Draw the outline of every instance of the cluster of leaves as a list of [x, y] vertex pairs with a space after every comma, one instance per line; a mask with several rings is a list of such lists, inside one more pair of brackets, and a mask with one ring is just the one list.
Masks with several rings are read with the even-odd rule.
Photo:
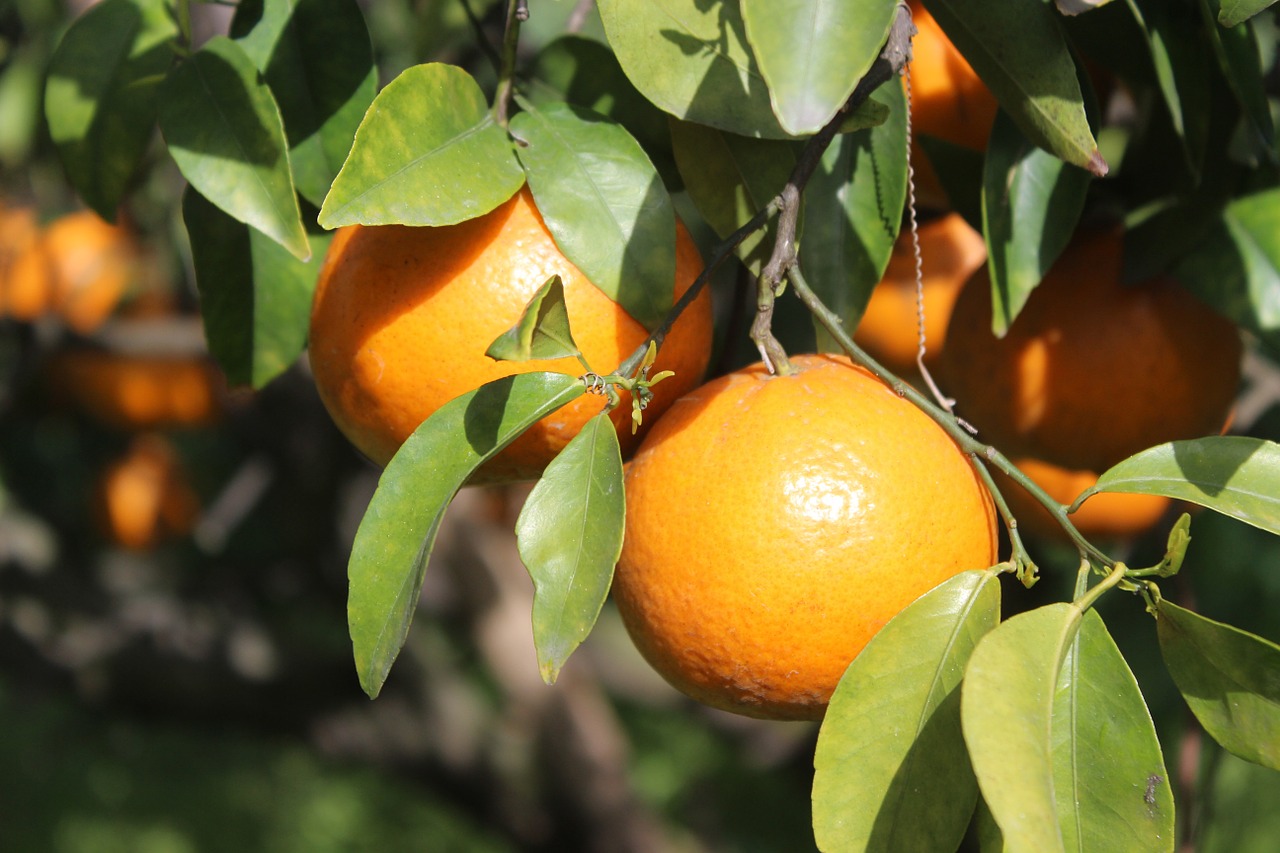
[[[560, 248], [593, 281], [659, 338], [671, 318], [675, 223], [672, 191], [680, 189], [723, 242], [712, 266], [731, 252], [759, 275], [779, 235], [765, 226], [803, 156], [821, 158], [804, 183], [799, 257], [821, 301], [844, 327], [853, 329], [896, 241], [907, 189], [907, 101], [896, 81], [853, 105], [854, 91], [879, 59], [898, 10], [894, 1], [598, 0], [605, 42], [567, 34], [516, 68], [521, 2], [510, 2], [497, 91], [488, 94], [466, 69], [436, 62], [409, 67], [378, 92], [365, 22], [354, 0], [246, 0], [238, 5], [229, 33], [193, 48], [186, 0], [103, 0], [70, 27], [52, 60], [46, 92], [47, 121], [71, 182], [92, 207], [111, 219], [132, 183], [156, 125], [189, 186], [184, 204], [210, 347], [233, 382], [262, 386], [289, 365], [304, 346], [310, 294], [330, 229], [351, 224], [451, 225], [489, 212], [527, 184]], [[1173, 808], [1160, 747], [1136, 684], [1090, 603], [1116, 585], [1142, 593], [1159, 620], [1162, 651], [1192, 709], [1223, 746], [1250, 760], [1278, 768], [1280, 649], [1165, 602], [1148, 575], [1169, 572], [1187, 543], [1176, 540], [1164, 565], [1134, 572], [1088, 549], [1077, 597], [1001, 622], [993, 572], [964, 574], [905, 610], [851, 666], [821, 731], [814, 823], [823, 848], [941, 847], [965, 833], [981, 788], [979, 823], [987, 849], [1050, 850], [1127, 837], [1135, 849], [1172, 849]], [[929, 0], [925, 4], [1001, 102], [986, 155], [922, 139], [958, 211], [982, 230], [989, 249], [996, 331], [1004, 331], [1090, 209], [1117, 209], [1131, 228], [1127, 261], [1134, 276], [1169, 270], [1273, 351], [1280, 351], [1280, 169], [1265, 73], [1274, 63], [1274, 21], [1253, 17], [1267, 2], [1203, 0], [1029, 3], [1024, 0]], [[350, 564], [349, 622], [361, 684], [376, 696], [407, 635], [436, 532], [448, 503], [479, 467], [537, 420], [593, 388], [594, 379], [531, 372], [462, 395], [422, 424], [385, 470], [357, 535]], [[517, 523], [521, 551], [537, 586], [533, 617], [540, 666], [548, 682], [590, 630], [606, 596], [623, 535], [622, 471], [616, 436], [604, 417], [593, 420], [549, 467]], [[1152, 449], [1102, 476], [1097, 489], [1154, 493], [1195, 501], [1280, 534], [1276, 445], [1244, 439], [1213, 439]], [[578, 354], [552, 285], [492, 353], [509, 359]], [[1087, 68], [1124, 90], [1130, 114], [1106, 123]], [[586, 366], [643, 391], [644, 351], [620, 365]], [[805, 142], [836, 122], [841, 132], [817, 152]], [[829, 322], [818, 329], [820, 348], [844, 343]], [[888, 731], [884, 721], [907, 715], [917, 724]]]

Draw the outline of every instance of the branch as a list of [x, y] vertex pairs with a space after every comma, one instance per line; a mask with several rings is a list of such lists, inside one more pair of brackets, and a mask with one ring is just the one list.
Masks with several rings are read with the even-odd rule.
[[495, 121], [505, 129], [508, 125], [510, 105], [514, 87], [514, 73], [516, 64], [520, 25], [529, 18], [527, 0], [509, 0], [508, 11], [504, 35], [498, 85], [496, 90], [493, 114]]

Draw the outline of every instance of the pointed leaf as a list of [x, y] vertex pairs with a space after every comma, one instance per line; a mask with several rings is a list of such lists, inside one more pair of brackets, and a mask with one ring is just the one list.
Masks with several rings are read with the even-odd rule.
[[1218, 25], [1220, 0], [1200, 0], [1200, 5], [1212, 46], [1229, 85], [1255, 130], [1270, 148], [1275, 139], [1274, 128], [1258, 45], [1251, 24], [1247, 22], [1229, 27]]
[[308, 259], [310, 250], [290, 172], [284, 128], [275, 101], [253, 62], [235, 42], [218, 35], [171, 72], [160, 92], [159, 122], [170, 152], [186, 180], [209, 201], [235, 219], [252, 226], [285, 247], [298, 259]]
[[581, 352], [572, 337], [564, 296], [563, 286], [559, 275], [552, 275], [528, 303], [517, 324], [497, 338], [486, 351], [486, 355], [496, 360], [523, 361], [538, 359], [552, 359], [577, 356]]
[[69, 26], [49, 64], [44, 106], [49, 130], [70, 181], [87, 204], [108, 221], [114, 222], [117, 208], [148, 146], [156, 121], [156, 93], [171, 64], [177, 29], [165, 0], [103, 0]]
[[1091, 176], [1026, 141], [1003, 109], [996, 114], [985, 162], [982, 201], [984, 237], [987, 243], [993, 307], [992, 328], [997, 337], [1003, 336], [1037, 285], [1075, 233]]
[[1073, 58], [1047, 4], [1022, 0], [925, 0], [924, 4], [1029, 140], [1066, 161], [1103, 176], [1108, 171], [1088, 125]]
[[769, 93], [746, 38], [738, 0], [600, 0], [598, 7], [608, 40], [628, 77], [640, 92], [659, 108], [681, 119], [750, 137], [781, 138], [788, 135], [773, 113]]
[[322, 205], [319, 223], [327, 229], [352, 224], [450, 225], [483, 215], [511, 197], [523, 185], [524, 177], [505, 131], [495, 123], [478, 84], [465, 70], [448, 64], [432, 63], [407, 68], [378, 94], [359, 127], [349, 155]]
[[448, 403], [424, 422], [403, 445], [385, 469], [356, 534], [349, 566], [348, 621], [360, 685], [372, 698], [377, 696], [406, 638], [440, 522], [452, 498], [478, 468], [539, 419], [583, 394], [586, 388], [577, 378], [562, 373], [526, 373], [491, 382]]
[[291, 366], [305, 348], [315, 282], [331, 236], [324, 232], [309, 235], [313, 257], [305, 263], [253, 228], [229, 217], [190, 187], [183, 197], [183, 219], [190, 239], [207, 345], [231, 384], [260, 388]]
[[1073, 506], [1077, 506], [1090, 496], [1102, 491], [1160, 495], [1196, 503], [1273, 533], [1280, 534], [1280, 448], [1275, 442], [1243, 436], [1218, 436], [1193, 440], [1177, 441], [1156, 446], [1128, 458], [1102, 474], [1095, 485], [1082, 493]]
[[1258, 636], [1206, 618], [1162, 599], [1158, 605], [1157, 627], [1162, 656], [1180, 692], [1206, 731], [1222, 746], [1240, 758], [1280, 771], [1280, 647]]
[[922, 596], [888, 622], [849, 666], [834, 693], [820, 731], [814, 761], [813, 824], [818, 846], [824, 851], [955, 849], [963, 836], [978, 794], [960, 728], [960, 682], [973, 647], [999, 622], [1000, 584], [995, 572], [971, 571], [962, 573]]
[[229, 31], [264, 75], [280, 108], [290, 146], [290, 159], [296, 186], [303, 197], [319, 207], [346, 158], [357, 128], [376, 93], [377, 80], [369, 37], [362, 12], [355, 0], [240, 0]]
[[1272, 5], [1276, 0], [1221, 0], [1217, 20], [1221, 26], [1229, 28], [1237, 26]]
[[1079, 633], [1064, 659], [1058, 679], [1052, 722], [1054, 784], [1058, 817], [1067, 850], [1173, 851], [1174, 847], [1174, 808], [1170, 781], [1152, 719], [1135, 678], [1095, 610], [1084, 614]]
[[[720, 238], [726, 238], [768, 205], [784, 186], [795, 166], [795, 150], [790, 142], [754, 139], [728, 133], [706, 126], [672, 119], [670, 129], [675, 161], [690, 197], [699, 212]], [[739, 245], [737, 253], [754, 275], [758, 275], [772, 250], [775, 229], [773, 223], [756, 232]]]
[[1008, 853], [1061, 853], [1066, 849], [1059, 826], [1054, 786], [1051, 725], [1059, 667], [1077, 633], [1082, 613], [1075, 605], [1057, 602], [1013, 617], [984, 637], [971, 657], [962, 688], [961, 718], [964, 736], [981, 791], [1002, 833]]
[[516, 524], [519, 551], [535, 585], [532, 620], [539, 667], [545, 682], [553, 684], [566, 660], [589, 634], [608, 595], [615, 565], [621, 552], [625, 506], [622, 463], [617, 433], [607, 414], [602, 413], [592, 418], [547, 468], [526, 501]]
[[[806, 230], [800, 246], [800, 258], [813, 289], [828, 307], [840, 316], [848, 329], [856, 328], [873, 290], [885, 272], [902, 219], [907, 177], [906, 104], [901, 86], [893, 83], [878, 90], [876, 97], [883, 99], [891, 111], [885, 124], [838, 138], [825, 152], [807, 187], [804, 198]], [[822, 328], [817, 326], [817, 347], [822, 351], [838, 351], [838, 346]]]
[[673, 303], [675, 268], [675, 214], [668, 195], [648, 157], [625, 128], [583, 108], [562, 103], [520, 113], [510, 123], [511, 132], [519, 141], [518, 154], [540, 213], [561, 251], [601, 290], [649, 330], [657, 327]]
[[741, 9], [747, 36], [769, 89], [774, 112], [784, 129], [793, 135], [813, 134], [830, 121], [877, 58], [886, 39], [896, 12], [896, 0], [742, 0]]

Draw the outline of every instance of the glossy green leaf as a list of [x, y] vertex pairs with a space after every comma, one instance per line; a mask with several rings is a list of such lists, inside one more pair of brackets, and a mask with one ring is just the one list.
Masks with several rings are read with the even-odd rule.
[[349, 565], [348, 621], [358, 676], [365, 693], [376, 698], [406, 638], [440, 522], [452, 498], [484, 461], [492, 457], [535, 422], [586, 392], [583, 383], [567, 374], [539, 372], [506, 377], [455, 398], [427, 419], [407, 440], [385, 469], [356, 534]]
[[1107, 171], [1087, 122], [1073, 58], [1054, 18], [1054, 11], [1044, 3], [1021, 0], [925, 0], [924, 4], [1029, 140], [1066, 161], [1103, 176]]
[[1104, 491], [1160, 495], [1196, 503], [1273, 533], [1280, 533], [1280, 445], [1270, 441], [1242, 436], [1216, 436], [1201, 439], [1170, 442], [1143, 451], [1117, 464], [1101, 475], [1095, 485], [1081, 494], [1074, 507], [1095, 493]]
[[[670, 128], [674, 157], [689, 196], [704, 218], [720, 238], [726, 238], [769, 204], [784, 186], [795, 166], [795, 150], [791, 143], [775, 140], [762, 140], [739, 136], [705, 126], [672, 119]], [[758, 275], [771, 253], [776, 231], [771, 222], [767, 227], [752, 234], [738, 246], [737, 253], [754, 275]]]
[[978, 794], [960, 728], [960, 683], [973, 648], [999, 622], [1000, 582], [996, 573], [970, 570], [954, 577], [915, 601], [888, 622], [849, 666], [833, 695], [821, 728], [814, 759], [813, 824], [818, 846], [825, 852], [874, 850], [955, 850], [964, 834]]
[[1200, 5], [1213, 49], [1229, 85], [1255, 130], [1270, 147], [1275, 138], [1274, 127], [1258, 46], [1251, 24], [1247, 22], [1230, 27], [1218, 25], [1220, 0], [1200, 0]]
[[1161, 599], [1158, 606], [1157, 623], [1161, 654], [1180, 692], [1206, 731], [1222, 746], [1240, 758], [1280, 771], [1280, 647], [1258, 636], [1209, 619]]
[[50, 136], [55, 144], [71, 184], [91, 208], [109, 221], [114, 221], [118, 205], [145, 152], [156, 123], [156, 94], [173, 60], [173, 43], [178, 31], [165, 0], [105, 0], [89, 9], [68, 28], [49, 64], [44, 105]]
[[1174, 850], [1174, 807], [1171, 784], [1152, 719], [1134, 676], [1097, 613], [1088, 610], [1062, 664], [1054, 700], [1052, 730], [1053, 783], [1059, 821], [1066, 849], [1075, 851], [1116, 850], [1163, 852]]
[[264, 75], [280, 108], [290, 146], [290, 157], [295, 183], [301, 196], [319, 207], [349, 153], [356, 130], [375, 95], [377, 80], [368, 33], [360, 7], [354, 0], [240, 0], [229, 31]]
[[563, 285], [559, 275], [552, 275], [530, 300], [517, 323], [497, 338], [486, 351], [486, 355], [496, 360], [525, 361], [537, 359], [552, 359], [577, 356], [581, 352], [572, 336], [564, 296]]
[[995, 118], [985, 161], [982, 198], [983, 232], [988, 247], [988, 270], [991, 278], [994, 334], [1002, 338], [1038, 283], [1074, 235], [1090, 181], [1089, 174], [1030, 144], [1002, 109]]
[[319, 223], [327, 229], [356, 223], [431, 226], [455, 224], [487, 213], [511, 197], [522, 185], [525, 177], [504, 130], [494, 121], [478, 83], [463, 69], [443, 63], [428, 63], [406, 69], [377, 95], [358, 129], [348, 157], [322, 205]]
[[[898, 233], [906, 196], [907, 159], [905, 98], [899, 85], [882, 86], [875, 95], [889, 106], [889, 118], [883, 125], [840, 137], [829, 146], [808, 185], [804, 196], [805, 230], [800, 247], [801, 262], [812, 288], [825, 304], [843, 320], [847, 329], [856, 328], [874, 287], [884, 275]], [[839, 347], [821, 326], [815, 325], [819, 351], [839, 351]]]
[[788, 136], [773, 113], [769, 92], [747, 41], [738, 0], [600, 0], [598, 7], [608, 40], [629, 79], [643, 95], [658, 107], [676, 117], [745, 136], [775, 138]]
[[1240, 24], [1274, 4], [1277, 0], [1221, 0], [1217, 18], [1219, 24], [1224, 27], [1231, 28]]
[[1083, 613], [1071, 603], [1054, 603], [1013, 617], [984, 637], [971, 657], [962, 687], [961, 716], [964, 737], [981, 791], [1002, 833], [1008, 853], [1061, 853], [1065, 850], [1055, 797], [1051, 727], [1060, 665], [1075, 637]]
[[260, 388], [291, 366], [306, 346], [313, 292], [317, 276], [331, 236], [322, 232], [309, 235], [312, 259], [303, 263], [263, 234], [228, 216], [190, 187], [183, 197], [183, 219], [189, 236], [207, 345], [231, 384]]
[[278, 108], [265, 82], [244, 50], [228, 38], [217, 35], [171, 72], [160, 92], [159, 123], [170, 151], [184, 177], [201, 195], [236, 220], [246, 223], [282, 245], [299, 259], [309, 258], [310, 250], [292, 180], [283, 125]]
[[562, 103], [518, 113], [510, 123], [511, 134], [519, 141], [517, 151], [538, 208], [558, 247], [594, 284], [649, 330], [658, 326], [673, 303], [675, 268], [675, 216], [671, 201], [653, 165], [634, 138], [622, 126], [588, 110]]
[[615, 565], [621, 552], [625, 510], [622, 463], [617, 433], [607, 414], [602, 413], [592, 418], [546, 469], [529, 496], [516, 523], [519, 553], [534, 582], [533, 629], [539, 666], [544, 682], [554, 683], [563, 664], [591, 631], [608, 594]]
[[896, 0], [741, 0], [741, 11], [750, 45], [769, 89], [774, 112], [785, 131], [795, 135], [813, 134], [830, 121], [875, 61], [887, 37], [896, 12]]

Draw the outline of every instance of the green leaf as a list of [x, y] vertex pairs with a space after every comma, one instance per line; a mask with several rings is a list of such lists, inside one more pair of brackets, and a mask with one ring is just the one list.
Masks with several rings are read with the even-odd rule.
[[563, 285], [559, 275], [552, 275], [530, 300], [517, 323], [497, 338], [486, 351], [486, 355], [496, 360], [523, 361], [579, 356], [581, 352], [572, 337], [564, 296]]
[[789, 134], [779, 125], [772, 109], [769, 92], [746, 39], [739, 0], [600, 0], [598, 7], [608, 40], [629, 79], [646, 98], [663, 110], [681, 119], [750, 137], [783, 138]]
[[183, 197], [183, 220], [188, 230], [208, 348], [231, 384], [261, 388], [292, 365], [306, 346], [314, 284], [331, 237], [327, 233], [309, 234], [312, 258], [303, 263], [257, 230], [226, 215], [191, 187]]
[[71, 184], [92, 209], [113, 223], [120, 202], [148, 146], [156, 121], [156, 95], [173, 59], [173, 43], [178, 31], [165, 0], [103, 0], [70, 25], [49, 63], [44, 105], [48, 127]]
[[1004, 837], [1005, 849], [1013, 853], [1061, 853], [1065, 850], [1055, 797], [1051, 728], [1059, 668], [1076, 635], [1083, 613], [1070, 603], [1054, 603], [1013, 617], [984, 637], [971, 657], [962, 688], [961, 715], [963, 732], [979, 787]]
[[651, 161], [624, 127], [582, 108], [562, 103], [520, 113], [510, 123], [511, 134], [520, 142], [517, 150], [537, 206], [559, 249], [599, 288], [649, 330], [658, 327], [673, 303], [675, 268], [675, 214], [669, 197]]
[[1061, 665], [1054, 702], [1052, 728], [1053, 783], [1059, 823], [1067, 850], [1173, 851], [1174, 847], [1174, 808], [1170, 780], [1153, 722], [1135, 678], [1095, 610], [1086, 611], [1079, 632]]
[[539, 666], [544, 682], [554, 683], [562, 666], [591, 630], [608, 595], [615, 565], [621, 552], [625, 510], [622, 463], [617, 433], [607, 413], [594, 416], [549, 465], [531, 492], [516, 522], [519, 553], [534, 583], [533, 628]]
[[1272, 5], [1276, 0], [1221, 0], [1217, 18], [1218, 23], [1223, 27], [1230, 28], [1237, 26]]
[[356, 130], [376, 93], [377, 79], [369, 37], [362, 12], [355, 0], [240, 0], [229, 31], [263, 73], [280, 108], [290, 146], [290, 159], [296, 186], [304, 198], [319, 207], [349, 153]]
[[1145, 450], [1117, 464], [1101, 475], [1096, 484], [1080, 495], [1072, 509], [1092, 495], [1102, 491], [1160, 495], [1196, 503], [1273, 533], [1280, 534], [1280, 448], [1275, 442], [1243, 436], [1216, 436], [1207, 438], [1170, 442]]
[[991, 281], [993, 313], [992, 328], [997, 337], [1003, 337], [1031, 293], [1071, 239], [1083, 208], [1091, 176], [1028, 142], [1003, 110], [997, 112], [985, 161], [982, 198], [983, 230], [988, 249], [988, 268]]
[[359, 127], [349, 155], [322, 205], [319, 223], [328, 229], [355, 223], [430, 226], [454, 224], [483, 215], [511, 197], [523, 184], [524, 176], [506, 133], [493, 119], [479, 86], [467, 72], [452, 65], [433, 63], [411, 67], [400, 74], [377, 95]]
[[1108, 172], [1088, 125], [1073, 58], [1047, 4], [1022, 0], [925, 0], [924, 4], [1029, 140], [1066, 161], [1103, 176]]
[[850, 665], [833, 694], [820, 731], [814, 759], [813, 826], [818, 845], [823, 851], [904, 850], [953, 850], [960, 844], [978, 795], [960, 728], [960, 682], [973, 647], [999, 622], [1000, 581], [994, 572], [968, 570], [922, 596], [889, 621]]
[[[672, 119], [670, 128], [674, 157], [689, 196], [699, 212], [720, 238], [726, 238], [769, 204], [784, 186], [795, 166], [795, 151], [791, 142], [754, 139], [724, 132], [707, 126]], [[754, 275], [758, 275], [772, 250], [775, 228], [772, 222], [767, 227], [752, 234], [738, 246], [737, 253]]]
[[[899, 232], [906, 195], [907, 158], [905, 98], [901, 87], [895, 82], [878, 90], [877, 96], [889, 102], [889, 120], [881, 126], [840, 137], [828, 147], [811, 179], [804, 196], [805, 233], [800, 245], [800, 258], [810, 284], [822, 301], [842, 318], [847, 329], [856, 328], [875, 285], [882, 279]], [[839, 347], [821, 327], [815, 324], [819, 351], [839, 351]]]
[[1162, 599], [1158, 604], [1157, 625], [1162, 656], [1177, 687], [1204, 728], [1223, 747], [1240, 758], [1280, 771], [1280, 647], [1258, 636], [1206, 618]]
[[451, 500], [482, 463], [488, 460], [538, 420], [586, 392], [578, 378], [563, 374], [539, 372], [506, 377], [455, 398], [427, 419], [408, 439], [386, 467], [358, 529], [349, 565], [348, 622], [360, 684], [371, 698], [377, 696], [407, 636], [440, 521]]
[[1230, 27], [1215, 25], [1220, 17], [1219, 0], [1200, 0], [1200, 6], [1211, 43], [1228, 84], [1255, 130], [1270, 148], [1275, 138], [1274, 127], [1258, 46], [1251, 24], [1246, 22]]
[[783, 128], [794, 136], [815, 133], [830, 121], [879, 55], [896, 13], [896, 0], [741, 0], [741, 11], [749, 41], [770, 92], [773, 110]]
[[160, 92], [159, 122], [170, 152], [187, 181], [209, 201], [235, 219], [250, 225], [288, 249], [295, 257], [305, 260], [311, 253], [292, 180], [283, 125], [274, 98], [251, 60], [235, 42], [218, 35], [171, 72]]

